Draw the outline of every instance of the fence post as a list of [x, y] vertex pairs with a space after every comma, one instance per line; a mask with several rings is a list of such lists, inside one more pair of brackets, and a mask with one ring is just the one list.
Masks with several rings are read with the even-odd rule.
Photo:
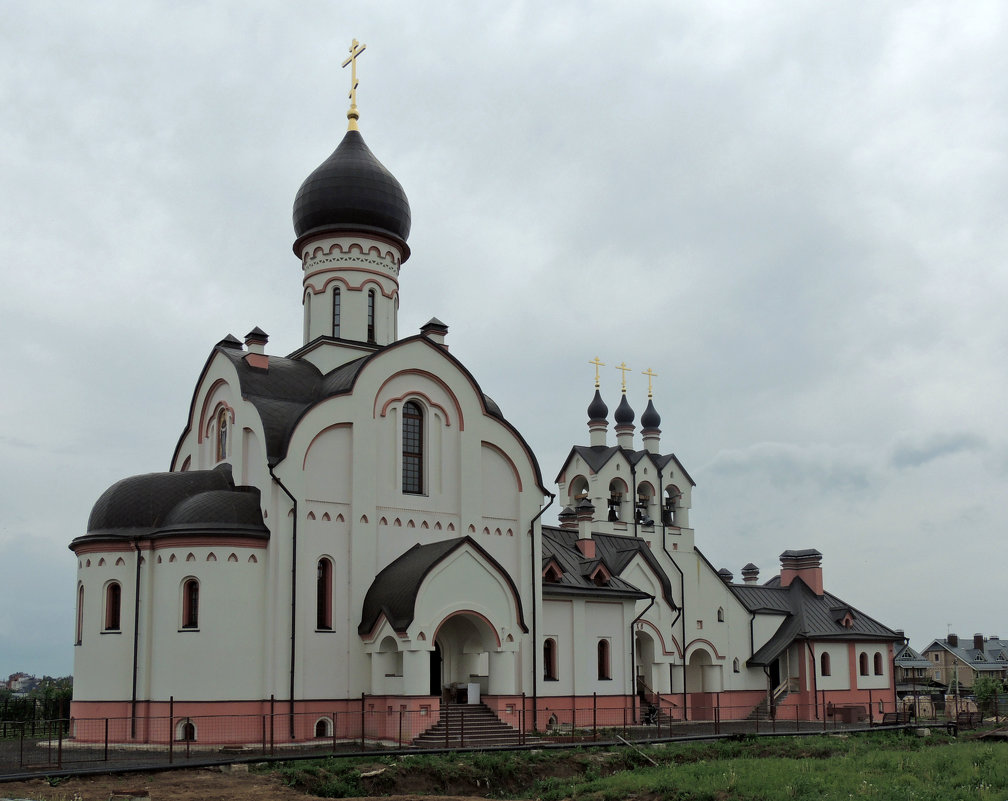
[[360, 745], [362, 752], [365, 748], [365, 700], [366, 694], [362, 691], [361, 697], [360, 724], [361, 722]]
[[270, 724], [269, 728], [270, 748], [270, 754], [275, 755], [275, 695], [271, 693], [270, 700]]
[[24, 768], [24, 744], [25, 726], [23, 720], [21, 724], [20, 735], [19, 765], [19, 766]]
[[526, 741], [526, 695], [524, 691], [522, 694], [521, 719], [520, 721], [521, 725], [521, 744], [524, 745]]
[[720, 692], [715, 693], [715, 733], [720, 735]]
[[331, 716], [332, 724], [332, 742], [333, 752], [335, 753], [337, 749], [337, 712], [333, 711]]
[[[398, 742], [399, 746], [403, 746], [403, 714], [404, 710], [400, 707], [399, 714], [399, 733]], [[334, 729], [335, 732], [335, 726]]]
[[800, 731], [799, 717], [800, 707], [800, 703], [796, 703], [795, 708], [795, 715], [796, 731]]
[[869, 702], [868, 706], [869, 716], [869, 721], [870, 725], [874, 725], [873, 712], [872, 708], [873, 704], [872, 692], [869, 688]]
[[824, 733], [827, 730], [826, 711], [825, 690], [821, 690], [820, 693], [822, 714], [823, 728]]
[[265, 755], [267, 748], [267, 717], [264, 713], [261, 717], [262, 739], [262, 750]]
[[624, 703], [623, 712], [623, 734], [626, 738], [627, 730], [627, 712], [626, 703]]
[[[168, 734], [167, 734], [169, 742], [169, 764], [172, 764], [173, 760], [174, 736], [174, 700], [172, 695], [169, 699], [169, 719]], [[107, 742], [107, 722], [106, 720], [106, 744]]]
[[598, 737], [597, 726], [597, 692], [593, 692], [593, 740], [597, 741]]
[[58, 726], [58, 737], [57, 760], [57, 766], [61, 768], [62, 766], [62, 749], [63, 733], [62, 720], [60, 720]]
[[460, 723], [459, 744], [460, 748], [464, 747], [464, 724], [465, 708], [460, 706]]

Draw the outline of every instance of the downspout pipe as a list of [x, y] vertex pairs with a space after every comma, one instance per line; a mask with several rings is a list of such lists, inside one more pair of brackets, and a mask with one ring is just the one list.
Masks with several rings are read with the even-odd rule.
[[141, 564], [141, 553], [138, 540], [134, 538], [133, 543], [136, 555], [135, 584], [133, 640], [132, 681], [131, 696], [131, 739], [136, 739], [137, 705], [138, 660], [139, 624]]
[[811, 669], [814, 704], [816, 719], [819, 719], [819, 700], [817, 684], [817, 662], [815, 653], [810, 640], [805, 640], [808, 652], [811, 658]]
[[269, 472], [274, 482], [287, 496], [291, 501], [293, 509], [292, 532], [291, 601], [291, 620], [289, 680], [289, 703], [290, 721], [289, 730], [291, 739], [294, 740], [295, 730], [295, 667], [296, 645], [296, 627], [297, 573], [297, 537], [298, 505], [296, 499], [277, 476], [272, 465], [268, 465]]
[[638, 622], [651, 608], [655, 604], [656, 597], [652, 595], [648, 606], [630, 623], [630, 674], [632, 685], [632, 693], [634, 708], [636, 711], [637, 697], [637, 692], [635, 666], [635, 637], [634, 633], [635, 627]]
[[[680, 608], [676, 611], [676, 616], [671, 625], [673, 632], [676, 621], [681, 621], [682, 664], [683, 698], [683, 720], [688, 719], [688, 703], [686, 685], [686, 654], [685, 609], [684, 574], [667, 548], [667, 534], [666, 517], [660, 507], [662, 527], [662, 548], [670, 562], [679, 574], [680, 592]], [[661, 503], [665, 493], [663, 472], [659, 469], [659, 504]]]
[[537, 567], [535, 555], [535, 549], [534, 528], [535, 524], [554, 502], [556, 498], [555, 493], [549, 493], [549, 501], [530, 521], [529, 533], [531, 540], [530, 552], [531, 556], [531, 568], [530, 579], [532, 594], [532, 665], [533, 669], [532, 682], [532, 700], [533, 706], [532, 729], [537, 731], [538, 651], [537, 607], [535, 593], [535, 589], [537, 578]]

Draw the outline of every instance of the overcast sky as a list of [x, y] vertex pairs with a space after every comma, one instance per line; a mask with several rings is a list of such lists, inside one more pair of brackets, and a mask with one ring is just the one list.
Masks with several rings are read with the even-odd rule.
[[374, 153], [400, 179], [412, 206], [411, 258], [402, 268], [399, 331], [410, 335], [434, 315], [449, 325], [448, 344], [534, 448], [549, 487], [572, 444], [588, 444], [585, 410], [593, 392], [593, 356], [604, 360], [602, 394], [612, 411], [619, 401], [619, 361], [630, 365], [628, 398], [639, 416], [646, 404], [646, 367], [654, 371], [663, 450], [674, 450], [696, 482], [691, 516], [698, 546], [717, 568], [758, 564], [762, 581], [778, 571], [783, 549], [815, 547], [822, 552], [826, 588], [924, 646], [947, 631], [1006, 635], [1008, 309], [1008, 23], [1004, 3], [706, 3], [124, 2], [32, 2], [5, 4], [0, 36], [0, 326], [4, 366], [0, 388], [0, 672], [71, 673], [76, 563], [66, 544], [85, 531], [91, 505], [108, 486], [127, 475], [168, 469], [198, 374], [214, 342], [260, 325], [270, 336], [267, 352], [284, 355], [302, 344], [301, 267], [292, 250], [291, 206], [300, 182], [336, 147], [345, 129], [349, 76], [340, 67], [354, 36], [368, 46], [359, 63], [360, 130]]

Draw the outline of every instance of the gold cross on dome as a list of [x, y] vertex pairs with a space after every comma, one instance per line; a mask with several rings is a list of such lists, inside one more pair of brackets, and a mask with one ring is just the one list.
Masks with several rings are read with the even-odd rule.
[[351, 88], [348, 96], [351, 102], [350, 108], [347, 115], [349, 121], [348, 126], [348, 130], [358, 130], [357, 121], [359, 118], [356, 101], [356, 92], [358, 84], [356, 69], [356, 59], [366, 50], [366, 45], [359, 44], [358, 40], [353, 39], [352, 44], [349, 50], [350, 56], [341, 64], [344, 69], [347, 65], [351, 65]]
[[597, 356], [588, 363], [595, 365], [595, 388], [598, 389], [600, 385], [600, 379], [599, 368], [602, 366], [606, 366], [605, 363], [601, 362]]
[[650, 367], [643, 371], [642, 370], [642, 374], [648, 376], [648, 399], [652, 398], [652, 379], [659, 376], [658, 374], [653, 372]]
[[623, 362], [615, 368], [621, 371], [622, 392], [626, 392], [626, 379], [625, 381], [626, 372], [633, 369], [629, 367]]

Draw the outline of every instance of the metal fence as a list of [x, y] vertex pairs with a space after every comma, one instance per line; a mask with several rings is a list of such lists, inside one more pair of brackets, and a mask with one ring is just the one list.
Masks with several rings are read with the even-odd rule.
[[635, 699], [621, 706], [601, 707], [595, 698], [589, 704], [540, 703], [533, 714], [531, 700], [495, 714], [483, 705], [451, 705], [433, 713], [409, 710], [359, 710], [304, 713], [278, 712], [246, 715], [167, 716], [137, 719], [123, 718], [69, 719], [0, 723], [0, 777], [57, 771], [118, 770], [250, 761], [261, 759], [355, 754], [365, 752], [549, 746], [553, 744], [605, 744], [623, 740], [648, 742], [736, 735], [802, 734], [865, 729], [880, 725], [947, 725], [944, 719], [918, 719], [907, 713], [894, 715], [890, 697], [888, 714], [880, 715], [868, 705], [833, 705], [824, 696], [811, 705], [785, 704], [770, 713], [715, 702], [704, 709], [703, 719], [695, 719], [672, 702], [642, 703]]

